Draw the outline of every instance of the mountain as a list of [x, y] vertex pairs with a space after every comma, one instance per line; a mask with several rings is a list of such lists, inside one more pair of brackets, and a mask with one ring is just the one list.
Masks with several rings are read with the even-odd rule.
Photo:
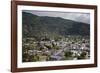
[[80, 22], [72, 21], [74, 20], [65, 19], [58, 17], [41, 16], [38, 16], [30, 13], [24, 12], [22, 12], [22, 27], [23, 37], [31, 37], [40, 36], [40, 37], [45, 35], [52, 36], [57, 35], [66, 37], [68, 35], [82, 35], [82, 36], [86, 35], [90, 35], [90, 24], [88, 24]]

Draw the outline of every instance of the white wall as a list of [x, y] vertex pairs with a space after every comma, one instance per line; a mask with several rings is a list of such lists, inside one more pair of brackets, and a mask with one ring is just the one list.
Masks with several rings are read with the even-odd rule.
[[[0, 0], [0, 73], [11, 73], [10, 71], [10, 67], [11, 53], [11, 49], [10, 47], [11, 43], [10, 39], [11, 41], [10, 37], [11, 33], [10, 34], [11, 30], [10, 31], [11, 27], [11, 21], [10, 23], [11, 19], [11, 11], [10, 13], [11, 5], [10, 0]], [[100, 73], [100, 64], [99, 60], [100, 62], [100, 57], [98, 57], [98, 67], [96, 68], [90, 68], [74, 69], [58, 70], [49, 71], [45, 71], [31, 72], [27, 72], [30, 73]], [[97, 5], [98, 5], [98, 9], [100, 9], [100, 0], [30, 0], [33, 1], [42, 1], [49, 2], [68, 3], [84, 4]], [[98, 29], [99, 27], [98, 31], [99, 32], [100, 31], [100, 24], [99, 26], [100, 20], [98, 23]], [[98, 56], [100, 56], [100, 50], [98, 47]], [[99, 39], [98, 37], [98, 41], [99, 41], [98, 43], [100, 43], [100, 39], [100, 38]], [[100, 33], [97, 34], [99, 35], [98, 36], [99, 38], [100, 36]], [[100, 13], [100, 10], [98, 10], [98, 13]], [[100, 14], [97, 15], [100, 16]], [[100, 17], [97, 18], [100, 19]], [[99, 48], [100, 46], [100, 45], [98, 46]]]

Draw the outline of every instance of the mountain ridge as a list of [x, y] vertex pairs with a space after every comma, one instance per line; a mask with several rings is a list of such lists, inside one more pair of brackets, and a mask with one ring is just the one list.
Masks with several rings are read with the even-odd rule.
[[84, 23], [71, 20], [67, 19], [64, 19], [60, 17], [55, 17], [43, 16], [39, 16], [31, 13], [23, 12], [22, 13], [22, 24], [23, 30], [22, 28], [23, 33], [23, 37], [31, 37], [38, 36], [42, 36], [46, 34], [50, 36], [55, 35], [59, 35], [67, 37], [65, 36], [68, 35], [82, 35], [82, 36], [86, 35], [90, 35], [90, 24], [88, 24]]

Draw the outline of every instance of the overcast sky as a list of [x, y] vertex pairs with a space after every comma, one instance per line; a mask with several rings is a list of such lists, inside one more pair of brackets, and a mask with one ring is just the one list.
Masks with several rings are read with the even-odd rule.
[[45, 16], [56, 17], [60, 17], [66, 19], [74, 20], [75, 21], [82, 22], [90, 24], [90, 14], [88, 13], [80, 13], [76, 12], [78, 13], [74, 12], [61, 12], [47, 11], [41, 11], [27, 10], [23, 10], [23, 12], [26, 12], [34, 14], [40, 16]]

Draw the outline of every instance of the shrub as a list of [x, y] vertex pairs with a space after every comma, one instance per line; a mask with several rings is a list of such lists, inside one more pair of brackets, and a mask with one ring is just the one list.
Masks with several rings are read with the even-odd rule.
[[86, 52], [84, 50], [80, 55], [79, 57], [78, 55], [78, 59], [85, 59], [86, 57]]
[[66, 51], [65, 53], [65, 57], [72, 57], [73, 52], [70, 51]]

